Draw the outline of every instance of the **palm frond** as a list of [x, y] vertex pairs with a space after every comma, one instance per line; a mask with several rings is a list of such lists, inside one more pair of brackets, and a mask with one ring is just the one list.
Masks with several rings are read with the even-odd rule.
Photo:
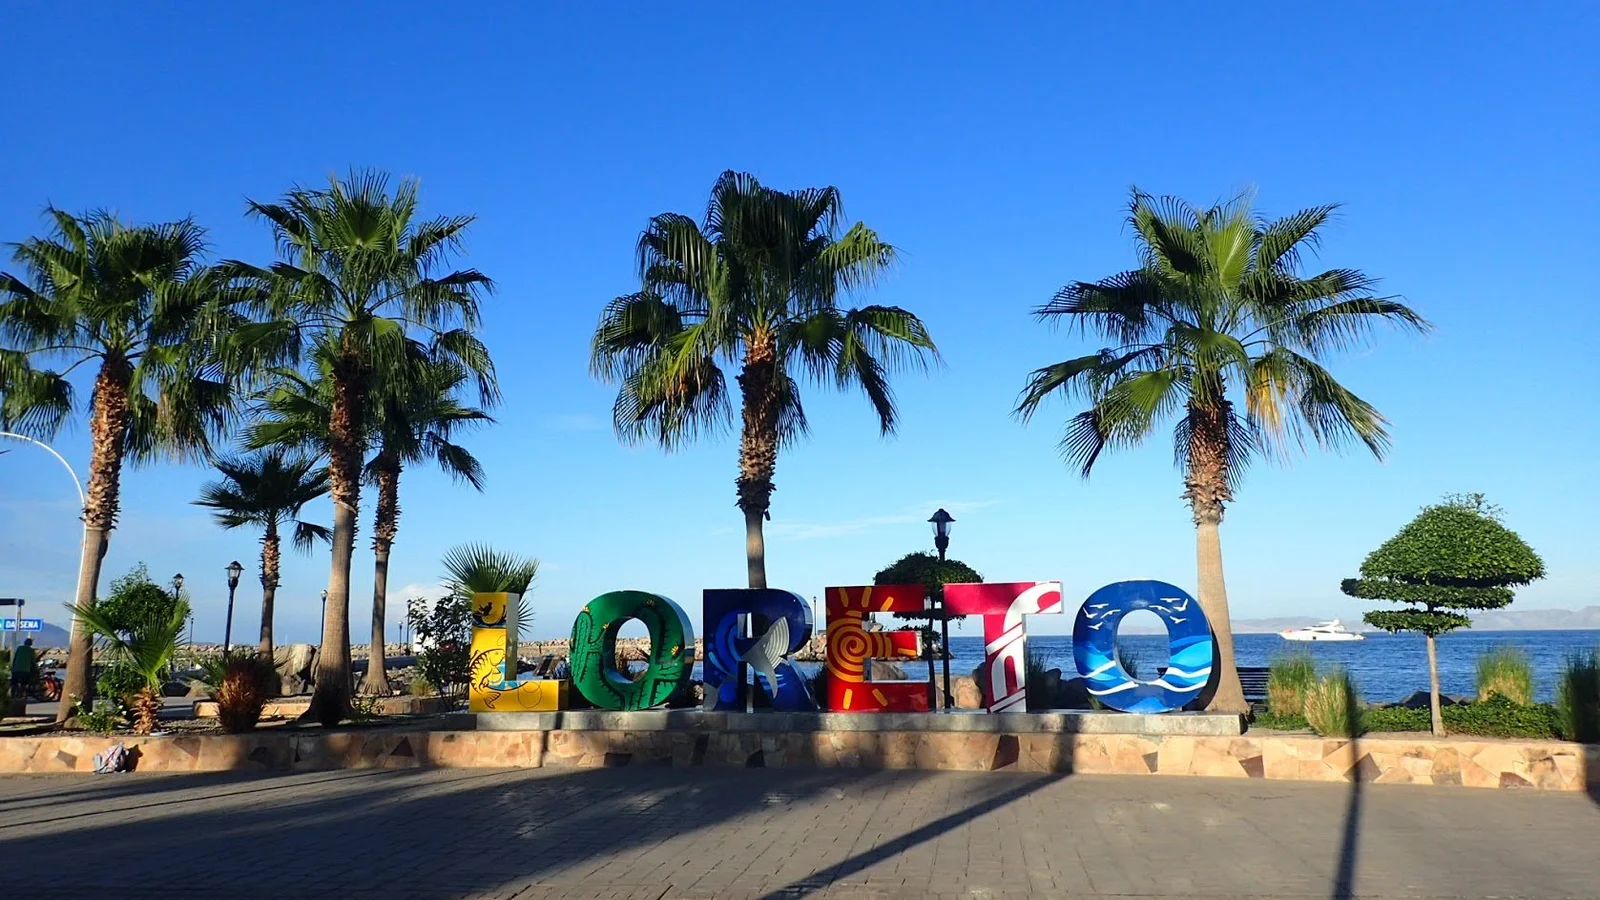
[[488, 593], [504, 592], [526, 594], [538, 571], [539, 563], [537, 559], [499, 550], [485, 543], [466, 543], [451, 548], [444, 557], [445, 581], [457, 594]]

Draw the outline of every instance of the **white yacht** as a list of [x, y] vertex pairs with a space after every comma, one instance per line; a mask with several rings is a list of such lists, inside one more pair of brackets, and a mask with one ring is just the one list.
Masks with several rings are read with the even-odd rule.
[[1308, 627], [1283, 630], [1280, 635], [1283, 639], [1293, 641], [1356, 641], [1365, 640], [1364, 635], [1346, 630], [1339, 619], [1329, 621]]

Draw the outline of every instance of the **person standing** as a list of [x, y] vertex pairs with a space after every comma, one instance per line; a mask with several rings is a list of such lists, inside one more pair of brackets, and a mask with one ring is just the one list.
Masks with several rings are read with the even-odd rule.
[[10, 697], [15, 698], [24, 698], [32, 682], [34, 669], [36, 662], [36, 651], [33, 646], [33, 639], [29, 638], [21, 646], [16, 648], [12, 656], [10, 670]]

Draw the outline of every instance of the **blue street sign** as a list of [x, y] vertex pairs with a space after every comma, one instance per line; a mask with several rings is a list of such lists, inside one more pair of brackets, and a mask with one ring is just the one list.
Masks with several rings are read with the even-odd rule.
[[14, 618], [4, 618], [0, 620], [0, 630], [9, 631], [21, 630], [22, 631], [38, 631], [42, 630], [42, 620], [35, 618], [22, 618], [20, 630], [17, 626], [18, 619]]

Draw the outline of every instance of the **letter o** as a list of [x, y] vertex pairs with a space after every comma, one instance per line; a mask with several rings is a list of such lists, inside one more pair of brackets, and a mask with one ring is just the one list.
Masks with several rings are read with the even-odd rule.
[[[1216, 651], [1208, 620], [1196, 601], [1180, 588], [1160, 581], [1140, 580], [1109, 584], [1095, 591], [1081, 606], [1074, 625], [1073, 650], [1075, 663], [1091, 694], [1108, 707], [1134, 713], [1159, 713], [1179, 709], [1200, 694], [1211, 673]], [[1146, 681], [1133, 679], [1123, 668], [1116, 656], [1116, 636], [1125, 614], [1141, 608], [1156, 614], [1167, 627], [1169, 638], [1169, 667], [1157, 679]]]
[[[574, 685], [595, 707], [613, 710], [644, 710], [662, 705], [689, 683], [695, 658], [693, 629], [683, 609], [667, 597], [642, 591], [625, 590], [606, 593], [591, 600], [575, 619], [571, 639], [569, 664]], [[616, 668], [616, 640], [622, 624], [633, 619], [641, 620], [647, 628], [652, 649], [646, 670], [638, 680], [630, 679]]]

